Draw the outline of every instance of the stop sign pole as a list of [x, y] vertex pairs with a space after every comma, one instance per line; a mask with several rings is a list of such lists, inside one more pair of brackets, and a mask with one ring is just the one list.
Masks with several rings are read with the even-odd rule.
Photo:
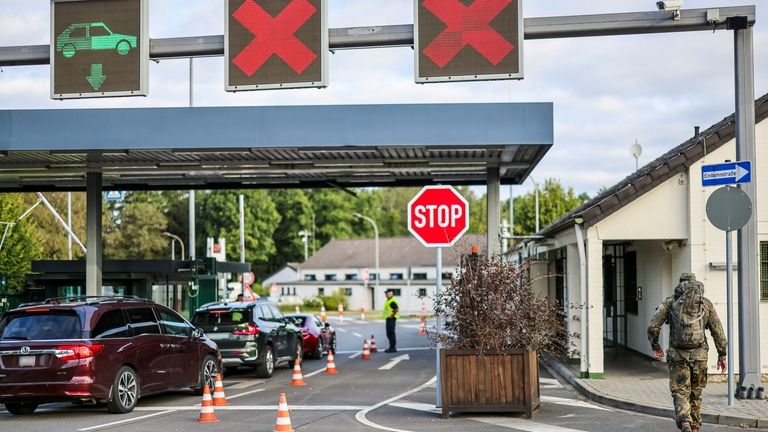
[[[408, 204], [407, 214], [409, 231], [426, 247], [432, 247], [436, 249], [436, 299], [440, 295], [442, 283], [442, 247], [453, 245], [469, 229], [469, 203], [452, 186], [427, 186], [421, 189]], [[441, 347], [440, 338], [442, 331], [442, 322], [440, 314], [436, 313], [436, 330], [438, 337], [436, 357], [436, 408], [442, 408], [441, 394], [440, 353]]]

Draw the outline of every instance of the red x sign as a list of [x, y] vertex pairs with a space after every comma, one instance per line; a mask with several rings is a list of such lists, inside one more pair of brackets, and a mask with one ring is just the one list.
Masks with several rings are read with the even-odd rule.
[[417, 40], [418, 44], [417, 81], [443, 80], [521, 78], [521, 62], [519, 45], [522, 39], [522, 21], [520, 17], [520, 0], [418, 0], [417, 21]]
[[228, 0], [227, 45], [227, 90], [245, 90], [258, 88], [324, 86], [325, 51], [327, 51], [327, 30], [325, 26], [325, 0]]

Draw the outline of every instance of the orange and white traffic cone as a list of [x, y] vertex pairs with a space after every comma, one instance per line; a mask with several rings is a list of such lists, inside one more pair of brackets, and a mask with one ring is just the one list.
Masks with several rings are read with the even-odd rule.
[[295, 305], [295, 313], [298, 314], [300, 313], [300, 309], [299, 305]]
[[306, 385], [304, 381], [303, 382], [303, 378], [300, 365], [300, 360], [296, 359], [293, 372], [291, 386], [302, 386]]
[[285, 393], [281, 393], [279, 398], [278, 409], [275, 427], [273, 432], [293, 432], [292, 426], [291, 424], [289, 411]]
[[428, 334], [427, 331], [425, 320], [423, 317], [420, 322], [419, 329], [419, 335], [426, 335]]
[[378, 351], [374, 335], [372, 333], [371, 338], [370, 347], [370, 351], [371, 353], [375, 353], [378, 352]]
[[371, 357], [368, 340], [365, 340], [364, 342], [362, 354], [361, 359], [365, 360], [369, 360], [372, 358]]
[[321, 308], [320, 314], [320, 318], [322, 322], [326, 322], [327, 320], [327, 313], [324, 305], [322, 305]]
[[215, 414], [209, 386], [206, 384], [204, 388], [200, 414], [196, 421], [202, 423], [210, 423], [219, 421]]
[[339, 321], [342, 322], [343, 322], [343, 317], [344, 309], [342, 304], [340, 303], [338, 306], [337, 310], [339, 314]]
[[338, 373], [337, 368], [336, 369], [334, 358], [332, 350], [329, 350], [328, 353], [327, 361], [326, 374], [333, 375]]
[[213, 406], [226, 406], [230, 404], [226, 399], [223, 386], [222, 378], [220, 373], [217, 373], [215, 383], [213, 397]]

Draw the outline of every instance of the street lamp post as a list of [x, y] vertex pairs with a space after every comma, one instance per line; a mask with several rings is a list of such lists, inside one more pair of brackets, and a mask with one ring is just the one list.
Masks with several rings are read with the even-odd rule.
[[[376, 222], [372, 218], [368, 217], [354, 211], [353, 215], [357, 217], [365, 220], [369, 222], [373, 225], [375, 237], [375, 257], [376, 279], [375, 285], [376, 289], [377, 294], [379, 290], [380, 271], [379, 262], [379, 233], [378, 228]], [[375, 297], [374, 299], [374, 306], [375, 304]]]
[[298, 232], [298, 234], [302, 238], [304, 245], [304, 261], [306, 262], [308, 259], [308, 238], [311, 234], [306, 230], [302, 230]]
[[[181, 253], [182, 259], [185, 259], [185, 251], [184, 244], [182, 240], [179, 236], [172, 234], [168, 232], [163, 232], [163, 236], [164, 235], [172, 239], [172, 242], [177, 241], [179, 242], [181, 249]], [[175, 250], [172, 250], [172, 260], [175, 260]], [[172, 243], [172, 246], [176, 244]]]

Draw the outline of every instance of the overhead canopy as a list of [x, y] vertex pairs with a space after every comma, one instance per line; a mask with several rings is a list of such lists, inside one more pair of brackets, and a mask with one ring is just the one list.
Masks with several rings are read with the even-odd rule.
[[58, 110], [0, 110], [0, 191], [85, 189], [85, 172], [101, 170], [105, 189], [134, 189], [276, 187], [339, 187], [422, 185], [434, 183], [485, 184], [489, 168], [499, 167], [502, 183], [521, 183], [553, 144], [553, 107], [551, 103], [437, 104], [176, 108]]

